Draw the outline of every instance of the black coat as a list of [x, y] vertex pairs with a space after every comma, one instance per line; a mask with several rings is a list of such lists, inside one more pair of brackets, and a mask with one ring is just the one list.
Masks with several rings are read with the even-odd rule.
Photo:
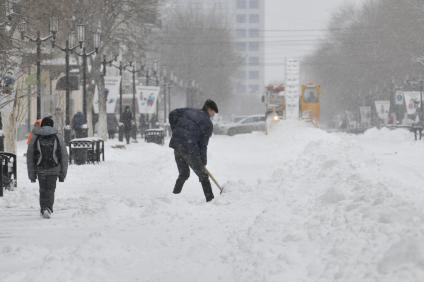
[[172, 137], [170, 143], [170, 147], [188, 154], [199, 155], [206, 166], [207, 160], [207, 149], [208, 143], [213, 131], [213, 125], [208, 114], [204, 111], [196, 109], [185, 108], [181, 109], [177, 109], [171, 112], [169, 116], [169, 120], [172, 132]]
[[132, 119], [133, 121], [132, 113], [130, 111], [126, 111], [122, 113], [122, 116], [121, 121], [124, 125], [124, 129], [126, 130], [130, 130], [132, 127]]
[[113, 133], [117, 132], [117, 130], [119, 126], [118, 120], [115, 114], [108, 114], [107, 117], [107, 128], [109, 132], [113, 132]]

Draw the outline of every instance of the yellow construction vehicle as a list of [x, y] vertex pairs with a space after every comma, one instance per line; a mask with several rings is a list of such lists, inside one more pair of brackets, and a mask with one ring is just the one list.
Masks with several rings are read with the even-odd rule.
[[301, 90], [300, 105], [300, 115], [301, 119], [311, 122], [317, 127], [319, 127], [320, 121], [320, 101], [321, 89], [320, 85], [313, 83], [309, 83], [302, 86]]

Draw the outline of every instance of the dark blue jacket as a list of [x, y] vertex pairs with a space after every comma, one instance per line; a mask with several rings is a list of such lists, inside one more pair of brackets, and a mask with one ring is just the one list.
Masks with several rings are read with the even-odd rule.
[[207, 149], [208, 143], [213, 131], [213, 125], [207, 113], [201, 110], [188, 108], [181, 109], [176, 109], [169, 114], [169, 120], [172, 132], [172, 137], [170, 143], [170, 147], [188, 154], [200, 155], [203, 162], [206, 166], [207, 160]]

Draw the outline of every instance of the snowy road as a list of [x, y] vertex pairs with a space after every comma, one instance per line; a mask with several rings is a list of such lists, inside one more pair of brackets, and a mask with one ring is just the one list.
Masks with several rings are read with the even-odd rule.
[[26, 180], [24, 160], [20, 151], [19, 190], [7, 193], [0, 201], [0, 281], [240, 281], [424, 281], [424, 143], [416, 143], [408, 132], [371, 130], [363, 136], [329, 134], [317, 129], [300, 127], [296, 123], [282, 125], [270, 137], [259, 133], [233, 137], [216, 136], [211, 140], [209, 168], [226, 187], [226, 194], [217, 197], [213, 203], [206, 204], [197, 180], [193, 176], [179, 196], [171, 195], [172, 187], [177, 176], [172, 151], [165, 147], [140, 143], [123, 150], [107, 149], [107, 162], [94, 166], [71, 166], [67, 183], [58, 185], [54, 219], [44, 220], [38, 216], [38, 187]]

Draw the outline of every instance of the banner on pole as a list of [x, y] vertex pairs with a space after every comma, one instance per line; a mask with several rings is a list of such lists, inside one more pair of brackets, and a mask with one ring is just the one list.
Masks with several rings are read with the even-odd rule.
[[417, 109], [419, 108], [420, 104], [420, 92], [416, 91], [407, 91], [409, 92], [404, 92], [404, 96], [406, 108], [408, 115], [413, 115], [417, 113]]
[[390, 101], [382, 100], [384, 101], [375, 101], [376, 112], [377, 112], [378, 117], [386, 122], [388, 121], [390, 109]]
[[157, 106], [157, 100], [159, 96], [160, 91], [160, 87], [156, 86], [148, 86], [140, 85], [136, 87], [137, 96], [139, 105], [139, 109], [141, 114], [155, 114], [156, 112]]
[[396, 105], [403, 105], [404, 103], [404, 92], [402, 91], [397, 91], [395, 95], [395, 101]]
[[[120, 76], [106, 76], [104, 77], [105, 85], [105, 90], [107, 90], [107, 113], [110, 114], [116, 113], [115, 112], [117, 102], [119, 102], [119, 90], [120, 86], [121, 78]], [[99, 93], [97, 88], [96, 86], [93, 102], [94, 111], [97, 115], [99, 112]]]

